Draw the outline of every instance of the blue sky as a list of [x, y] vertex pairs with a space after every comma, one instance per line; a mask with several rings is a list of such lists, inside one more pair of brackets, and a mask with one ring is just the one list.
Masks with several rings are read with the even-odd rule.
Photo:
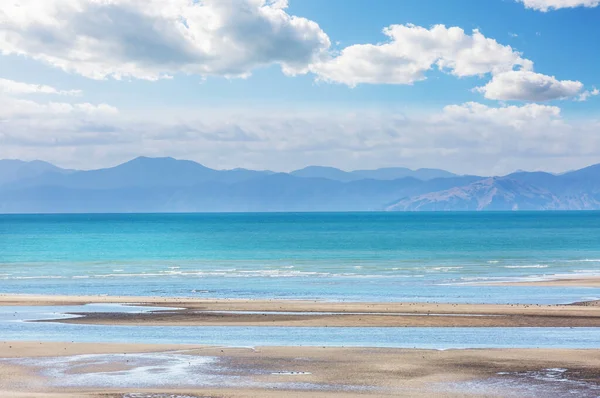
[[517, 169], [565, 170], [600, 162], [600, 144], [598, 115], [600, 78], [597, 73], [600, 11], [597, 0], [286, 0], [149, 0], [113, 0], [101, 4], [93, 0], [12, 0], [14, 5], [0, 13], [0, 158], [44, 159], [66, 167], [89, 168], [113, 165], [139, 155], [189, 158], [215, 168], [241, 167], [286, 170], [317, 164], [353, 169], [395, 166], [444, 168], [463, 173], [502, 174]]

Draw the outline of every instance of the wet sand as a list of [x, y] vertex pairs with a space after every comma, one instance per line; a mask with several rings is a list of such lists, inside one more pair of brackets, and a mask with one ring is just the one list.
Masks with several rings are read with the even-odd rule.
[[259, 326], [302, 327], [600, 327], [600, 307], [593, 314], [566, 316], [557, 315], [552, 313], [548, 315], [475, 315], [420, 314], [404, 315], [388, 314], [384, 315], [362, 314], [322, 314], [312, 315], [308, 313], [295, 315], [285, 314], [253, 314], [217, 312], [200, 312], [187, 310], [167, 312], [152, 312], [139, 314], [125, 313], [74, 313], [82, 316], [78, 318], [52, 320], [47, 322], [83, 324], [158, 326]]
[[[58, 397], [137, 397], [136, 393], [151, 397], [164, 397], [168, 394], [193, 397], [357, 397], [372, 396], [439, 397], [457, 397], [466, 396], [461, 383], [483, 381], [506, 372], [534, 372], [554, 368], [565, 368], [565, 378], [600, 386], [600, 350], [451, 350], [443, 351], [391, 349], [296, 347], [223, 348], [219, 347], [112, 344], [43, 343], [35, 342], [0, 342], [0, 358], [63, 357], [84, 354], [120, 354], [177, 352], [183, 355], [215, 358], [224, 381], [234, 380], [229, 386], [207, 385], [199, 387], [163, 385], [159, 386], [125, 386], [119, 389], [88, 385], [61, 387], [61, 381], [45, 375], [42, 370], [5, 359], [0, 360], [0, 396], [53, 398]], [[114, 369], [109, 367], [93, 369], [74, 368], [71, 374], [102, 372], [121, 369], [116, 365]], [[469, 394], [467, 396], [502, 396], [502, 391], [490, 390], [489, 393]], [[259, 383], [248, 387], [243, 384], [247, 382]]]
[[264, 300], [207, 300], [182, 298], [75, 296], [33, 296], [5, 295], [0, 297], [0, 305], [75, 305], [95, 303], [123, 303], [174, 308], [170, 310], [139, 313], [78, 313], [81, 317], [51, 321], [58, 322], [84, 324], [166, 326], [254, 326], [351, 327], [600, 327], [600, 306], [595, 302], [579, 303], [568, 305], [509, 305], [475, 304], [399, 303], [357, 303], [310, 301]]

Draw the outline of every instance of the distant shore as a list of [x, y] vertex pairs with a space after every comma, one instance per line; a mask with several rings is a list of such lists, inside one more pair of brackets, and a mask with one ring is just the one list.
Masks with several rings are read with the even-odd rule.
[[109, 296], [46, 296], [24, 295], [0, 295], [0, 306], [44, 306], [119, 303], [166, 308], [165, 310], [136, 313], [114, 312], [75, 312], [78, 317], [55, 320], [50, 322], [89, 324], [145, 326], [265, 326], [306, 327], [600, 327], [600, 302], [589, 302], [566, 305], [512, 305], [478, 304], [410, 303], [381, 302], [377, 303], [276, 300], [216, 300], [181, 298]]
[[[58, 397], [119, 398], [135, 393], [148, 397], [162, 397], [173, 394], [195, 397], [314, 397], [318, 398], [380, 396], [426, 397], [478, 397], [503, 395], [496, 384], [488, 393], [465, 393], [464, 389], [476, 382], [485, 387], [486, 380], [497, 378], [501, 375], [510, 383], [518, 383], [526, 372], [542, 372], [556, 368], [563, 369], [560, 377], [585, 383], [598, 383], [600, 379], [600, 350], [546, 350], [536, 349], [476, 350], [449, 350], [445, 351], [393, 349], [297, 347], [273, 347], [233, 348], [174, 345], [92, 344], [24, 342], [0, 342], [1, 358], [10, 358], [0, 361], [0, 396], [51, 398]], [[151, 388], [147, 386], [120, 388], [109, 388], [89, 385], [60, 387], [61, 380], [19, 363], [19, 358], [60, 357], [88, 354], [108, 354], [112, 353], [134, 358], [135, 353], [172, 354], [215, 358], [219, 375], [231, 386], [225, 387], [208, 384], [197, 387], [169, 385]], [[79, 367], [76, 374], [89, 374], [128, 370], [122, 363], [115, 362], [101, 367]], [[252, 382], [258, 383], [248, 387], [243, 384]], [[235, 373], [228, 373], [228, 369], [235, 369]], [[268, 387], [276, 382], [277, 388]]]

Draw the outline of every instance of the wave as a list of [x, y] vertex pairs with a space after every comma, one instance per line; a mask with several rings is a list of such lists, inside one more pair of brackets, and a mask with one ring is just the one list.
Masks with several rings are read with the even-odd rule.
[[548, 265], [540, 264], [536, 264], [534, 265], [519, 265], [505, 266], [502, 268], [515, 269], [524, 269], [537, 268], [539, 269], [548, 268]]
[[382, 269], [380, 273], [338, 272], [310, 271], [305, 271], [287, 268], [283, 269], [270, 269], [248, 270], [233, 269], [229, 270], [169, 270], [142, 272], [121, 272], [121, 270], [105, 273], [70, 275], [39, 275], [17, 276], [13, 274], [8, 274], [0, 276], [0, 280], [23, 279], [93, 279], [126, 278], [150, 278], [191, 277], [198, 278], [211, 277], [234, 278], [353, 278], [366, 278], [370, 279], [381, 278], [424, 278], [423, 270], [430, 273], [437, 272], [447, 272], [459, 269], [463, 267], [439, 267], [428, 269], [414, 269], [414, 271], [420, 271], [422, 273], [390, 273], [388, 269]]
[[70, 278], [65, 276], [47, 275], [41, 275], [39, 276], [12, 276], [0, 277], [0, 279], [5, 279], [3, 280], [12, 279], [19, 280], [40, 279], [65, 279]]
[[600, 274], [600, 270], [596, 269], [583, 269], [581, 270], [574, 270], [573, 273], [578, 274]]

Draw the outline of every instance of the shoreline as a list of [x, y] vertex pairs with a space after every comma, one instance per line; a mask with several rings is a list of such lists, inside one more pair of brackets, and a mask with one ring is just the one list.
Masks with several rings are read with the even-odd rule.
[[600, 276], [580, 277], [566, 277], [562, 275], [554, 279], [544, 279], [528, 281], [492, 282], [494, 283], [481, 283], [481, 285], [496, 286], [529, 286], [552, 287], [570, 287], [593, 288], [600, 288]]
[[527, 305], [412, 303], [381, 302], [376, 303], [336, 302], [285, 300], [218, 300], [154, 297], [0, 295], [0, 306], [62, 306], [92, 304], [129, 304], [164, 308], [164, 310], [141, 312], [84, 312], [79, 307], [76, 311], [66, 312], [75, 316], [71, 318], [42, 320], [36, 322], [50, 322], [105, 325], [151, 326], [271, 326], [294, 327], [600, 327], [600, 307], [598, 301], [559, 305]]
[[[57, 396], [120, 398], [133, 393], [146, 393], [145, 397], [163, 397], [167, 394], [195, 397], [344, 397], [389, 396], [424, 397], [498, 396], [499, 391], [491, 389], [489, 394], [465, 394], [464, 389], [476, 382], [485, 387], [488, 380], [504, 377], [510, 383], [528, 382], [526, 372], [541, 372], [564, 369], [563, 379], [579, 383], [600, 385], [600, 350], [528, 349], [491, 349], [439, 350], [355, 348], [279, 347], [234, 348], [186, 345], [153, 345], [74, 343], [0, 342], [0, 373], [4, 376], [0, 383], [0, 396], [47, 398]], [[212, 361], [199, 368], [213, 378], [210, 383], [197, 382], [192, 376], [188, 385], [157, 381], [161, 376], [148, 371], [151, 377], [147, 378], [145, 367], [166, 355], [172, 360], [193, 361], [206, 359]], [[145, 382], [137, 385], [131, 383], [118, 386], [111, 384], [121, 372], [125, 381], [130, 370]], [[43, 364], [50, 357], [64, 373], [48, 373]], [[81, 385], [62, 385], [64, 375], [81, 376]], [[108, 362], [94, 366], [81, 366], [81, 364], [108, 355]], [[92, 385], [94, 380], [104, 380], [105, 385]], [[133, 365], [124, 365], [124, 358], [128, 358]]]
[[[600, 390], [600, 349], [520, 348], [438, 349], [299, 346], [266, 346], [240, 347], [179, 344], [89, 343], [24, 341], [0, 341], [0, 397], [31, 398], [163, 398], [167, 397], [204, 398], [271, 398], [282, 397], [349, 398], [393, 396], [423, 398], [433, 396], [444, 398], [508, 396], [525, 387], [539, 396], [561, 396], [577, 391], [580, 397]], [[0, 294], [0, 306], [77, 306], [87, 304], [126, 304], [140, 306], [140, 312], [90, 312], [79, 318], [55, 319], [47, 321], [86, 324], [148, 326], [280, 326], [300, 327], [323, 326], [362, 327], [368, 326], [457, 327], [557, 327], [600, 326], [600, 308], [598, 301], [560, 305], [518, 305], [378, 302], [374, 303], [291, 300], [198, 299], [182, 298], [114, 296], [56, 296]], [[160, 307], [165, 308], [146, 313], [144, 307]]]

